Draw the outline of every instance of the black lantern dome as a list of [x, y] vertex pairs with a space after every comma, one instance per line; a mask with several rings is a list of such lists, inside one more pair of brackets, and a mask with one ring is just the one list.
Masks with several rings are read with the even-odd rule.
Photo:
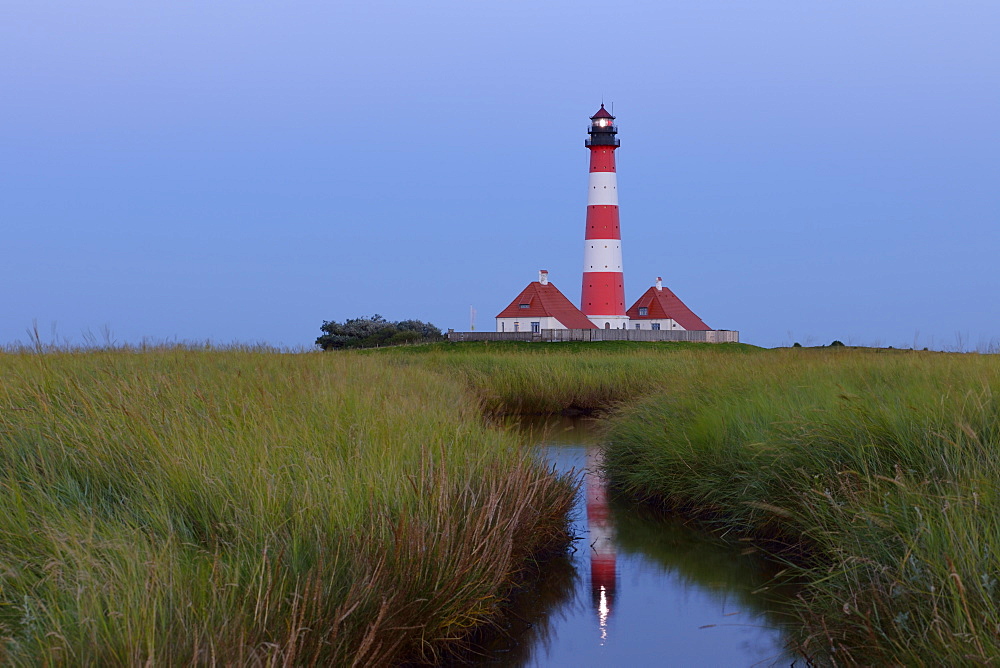
[[620, 146], [620, 141], [616, 136], [617, 128], [614, 124], [615, 117], [607, 111], [602, 103], [601, 107], [595, 115], [591, 117], [591, 124], [588, 130], [590, 137], [585, 143], [586, 146]]

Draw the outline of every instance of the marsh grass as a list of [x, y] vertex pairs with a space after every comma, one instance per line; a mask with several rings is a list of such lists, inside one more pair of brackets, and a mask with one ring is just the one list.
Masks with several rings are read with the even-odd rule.
[[491, 412], [540, 413], [579, 411], [611, 414], [606, 469], [616, 487], [630, 497], [678, 512], [722, 534], [751, 537], [788, 566], [787, 574], [806, 586], [798, 604], [800, 649], [819, 663], [959, 665], [994, 662], [1000, 652], [1000, 360], [996, 356], [850, 348], [762, 350], [747, 346], [597, 345], [582, 348], [562, 344], [478, 345], [429, 348], [394, 355], [467, 380]]
[[614, 344], [440, 344], [364, 352], [292, 355], [247, 348], [80, 351], [20, 350], [0, 356], [0, 663], [69, 663], [385, 664], [439, 659], [496, 616], [512, 584], [535, 556], [563, 545], [573, 481], [555, 478], [531, 459], [514, 435], [482, 420], [487, 416], [581, 412], [611, 415], [606, 471], [627, 495], [698, 519], [717, 532], [753, 537], [784, 562], [806, 588], [799, 605], [802, 650], [820, 662], [954, 665], [992, 662], [1000, 652], [1000, 463], [1000, 360], [991, 356], [836, 348], [765, 351], [748, 345]]
[[952, 665], [993, 662], [1000, 653], [1000, 497], [1000, 420], [1000, 359], [974, 355], [908, 354], [889, 355], [855, 351], [828, 353], [785, 351], [707, 366], [625, 411], [613, 422], [607, 468], [614, 483], [628, 494], [702, 519], [717, 530], [755, 536], [766, 541], [808, 584], [798, 610], [805, 627], [801, 640], [807, 654], [832, 663], [880, 663]]
[[433, 661], [495, 615], [504, 596], [534, 556], [563, 544], [573, 484], [541, 469], [508, 433], [484, 425], [479, 405], [463, 386], [425, 369], [388, 364], [356, 355], [285, 355], [247, 350], [151, 350], [0, 354], [0, 663], [99, 664], [177, 663], [386, 665], [406, 660]]
[[670, 381], [664, 374], [690, 373], [704, 363], [715, 364], [720, 358], [741, 357], [762, 350], [746, 344], [723, 344], [713, 345], [679, 342], [652, 343], [622, 342], [576, 343], [550, 343], [493, 342], [489, 343], [449, 343], [374, 351], [367, 353], [404, 365], [415, 364], [438, 371], [449, 377], [461, 378], [474, 391], [489, 415], [545, 415], [563, 413], [609, 414], [617, 407], [640, 397]]

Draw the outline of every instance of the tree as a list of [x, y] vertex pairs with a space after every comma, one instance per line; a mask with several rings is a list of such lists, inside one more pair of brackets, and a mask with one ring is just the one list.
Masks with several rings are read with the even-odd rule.
[[342, 323], [331, 321], [324, 321], [320, 329], [325, 333], [316, 339], [316, 344], [324, 350], [335, 350], [349, 348], [363, 348], [438, 340], [442, 338], [441, 330], [432, 324], [416, 320], [406, 320], [398, 322], [389, 321], [379, 314], [368, 317], [349, 319]]

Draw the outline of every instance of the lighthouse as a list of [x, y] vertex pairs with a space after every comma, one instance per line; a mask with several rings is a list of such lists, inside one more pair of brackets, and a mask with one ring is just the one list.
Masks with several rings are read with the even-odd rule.
[[[661, 277], [626, 311], [615, 153], [620, 145], [614, 116], [603, 105], [590, 119], [585, 145], [589, 152], [589, 173], [581, 299], [579, 309], [548, 280], [548, 271], [539, 271], [539, 280], [529, 283], [521, 292], [496, 318], [496, 332], [515, 340], [564, 341], [594, 341], [617, 340], [650, 341], [682, 340], [718, 343], [739, 341], [739, 331], [712, 330], [675, 294], [664, 285]], [[473, 340], [472, 333], [456, 333], [454, 340]], [[475, 340], [496, 340], [491, 332]], [[600, 334], [596, 330], [628, 330]], [[556, 330], [571, 330], [567, 334]]]
[[585, 144], [590, 151], [590, 160], [581, 305], [581, 310], [596, 327], [606, 329], [627, 327], [629, 319], [626, 313], [625, 302], [615, 156], [615, 151], [620, 145], [614, 118], [603, 105], [592, 118]]
[[626, 313], [625, 304], [615, 156], [615, 151], [620, 145], [613, 116], [602, 106], [592, 118], [585, 144], [590, 151], [590, 161], [581, 301], [581, 310], [597, 328], [614, 329], [627, 327], [629, 319]]

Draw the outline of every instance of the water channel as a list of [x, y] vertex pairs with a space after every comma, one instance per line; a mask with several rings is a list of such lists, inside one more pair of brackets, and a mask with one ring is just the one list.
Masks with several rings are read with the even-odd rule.
[[518, 596], [504, 633], [477, 651], [479, 665], [568, 667], [601, 666], [736, 666], [806, 665], [787, 649], [783, 627], [790, 619], [786, 603], [794, 592], [788, 587], [774, 587], [773, 578], [779, 568], [744, 542], [728, 543], [675, 519], [642, 507], [609, 499], [603, 480], [593, 472], [600, 465], [601, 443], [592, 420], [549, 421], [542, 430], [532, 424], [532, 433], [541, 433], [538, 454], [559, 471], [585, 471], [574, 513], [574, 550], [547, 565], [539, 582]]

